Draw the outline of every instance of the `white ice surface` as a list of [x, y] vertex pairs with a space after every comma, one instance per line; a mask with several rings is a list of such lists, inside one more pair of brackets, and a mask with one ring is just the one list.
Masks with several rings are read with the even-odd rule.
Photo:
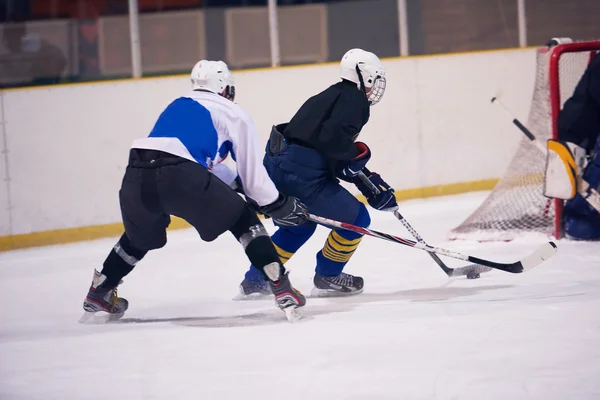
[[[450, 281], [425, 252], [367, 237], [345, 270], [365, 277], [365, 292], [360, 296], [338, 299], [308, 299], [304, 321], [290, 325], [272, 301], [232, 302], [247, 265], [243, 250], [228, 234], [211, 243], [202, 243], [192, 230], [170, 232], [167, 247], [149, 254], [126, 279], [118, 292], [130, 300], [130, 308], [121, 323], [98, 326], [78, 325], [83, 297], [88, 290], [94, 267], [99, 267], [116, 239], [0, 253], [0, 400], [13, 399], [311, 399], [600, 399], [600, 243], [558, 242], [558, 254], [540, 266], [519, 276], [493, 270], [477, 280], [456, 279]], [[464, 219], [484, 198], [485, 192], [451, 197], [412, 201], [401, 204], [401, 211], [429, 243], [497, 261], [515, 261], [530, 252], [545, 240], [534, 237], [506, 243], [445, 242], [446, 233]], [[293, 284], [307, 294], [311, 291], [315, 252], [322, 246], [327, 231], [320, 227], [314, 237], [289, 263]], [[372, 228], [411, 238], [389, 213], [373, 212]], [[450, 266], [463, 265], [461, 261], [447, 259]]]

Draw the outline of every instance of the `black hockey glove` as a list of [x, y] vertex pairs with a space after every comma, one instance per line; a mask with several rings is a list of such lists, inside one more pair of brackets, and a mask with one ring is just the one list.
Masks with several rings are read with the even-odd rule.
[[356, 177], [353, 182], [356, 186], [367, 199], [367, 201], [371, 207], [378, 210], [391, 212], [396, 211], [398, 207], [394, 192], [394, 190], [381, 178], [379, 174], [372, 172], [365, 168], [363, 171], [369, 179], [378, 189], [379, 193], [375, 193], [368, 185], [363, 182], [360, 178]]
[[352, 182], [359, 172], [364, 168], [371, 157], [371, 152], [369, 148], [365, 143], [361, 142], [356, 142], [355, 145], [358, 151], [359, 151], [359, 155], [344, 164], [342, 164], [337, 174], [338, 178], [347, 182]]
[[284, 226], [298, 226], [308, 221], [306, 206], [295, 197], [287, 196], [281, 193], [280, 193], [279, 198], [274, 202], [268, 205], [259, 208], [261, 213], [271, 217], [276, 224]]

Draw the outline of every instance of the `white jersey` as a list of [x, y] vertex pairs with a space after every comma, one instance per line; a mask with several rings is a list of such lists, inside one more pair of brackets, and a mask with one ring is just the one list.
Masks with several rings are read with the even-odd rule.
[[262, 164], [262, 156], [258, 142], [258, 134], [250, 117], [239, 106], [217, 94], [203, 91], [194, 91], [187, 96], [176, 99], [161, 113], [149, 137], [135, 140], [131, 148], [160, 150], [198, 163], [204, 166], [229, 185], [235, 180], [237, 174], [221, 163], [230, 153], [236, 164], [237, 172], [242, 182], [245, 193], [262, 207], [273, 202], [278, 198], [279, 193]]

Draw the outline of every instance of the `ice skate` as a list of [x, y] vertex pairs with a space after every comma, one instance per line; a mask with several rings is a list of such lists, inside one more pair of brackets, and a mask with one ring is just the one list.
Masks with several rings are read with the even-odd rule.
[[93, 280], [88, 293], [83, 304], [83, 308], [85, 312], [79, 322], [82, 323], [102, 323], [119, 319], [123, 316], [128, 307], [128, 300], [117, 297], [117, 287], [109, 288], [102, 286], [106, 280], [106, 276], [95, 270]]
[[275, 296], [275, 301], [278, 307], [286, 313], [286, 316], [290, 322], [294, 322], [302, 318], [299, 308], [304, 306], [306, 303], [306, 298], [297, 289], [293, 288], [290, 281], [287, 273], [282, 275], [278, 281], [272, 282], [274, 281], [269, 282], [272, 292]]
[[239, 286], [239, 291], [238, 295], [233, 299], [237, 301], [248, 300], [259, 300], [267, 298], [273, 294], [269, 286], [268, 282], [264, 280], [260, 281], [251, 281], [245, 278]]
[[363, 278], [344, 273], [342, 272], [340, 275], [332, 277], [325, 277], [318, 274], [315, 274], [313, 281], [314, 283], [314, 287], [311, 292], [311, 296], [316, 297], [336, 297], [354, 295], [362, 293], [364, 284]]

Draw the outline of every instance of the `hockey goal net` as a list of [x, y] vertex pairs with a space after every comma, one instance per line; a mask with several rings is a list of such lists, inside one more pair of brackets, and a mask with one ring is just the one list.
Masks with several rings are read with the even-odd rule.
[[[538, 232], [549, 236], [562, 237], [562, 201], [548, 199], [542, 195], [545, 157], [530, 141], [523, 137], [516, 153], [504, 175], [499, 181], [485, 201], [461, 224], [450, 232], [450, 239], [462, 239], [483, 241], [504, 240], [511, 240], [527, 232]], [[536, 74], [534, 90], [527, 125], [538, 140], [545, 144], [548, 138], [557, 138], [557, 118], [563, 104], [571, 95], [595, 52], [600, 51], [600, 41], [590, 41], [562, 44], [552, 47], [541, 47], [536, 50]], [[514, 135], [523, 135], [517, 130]]]

